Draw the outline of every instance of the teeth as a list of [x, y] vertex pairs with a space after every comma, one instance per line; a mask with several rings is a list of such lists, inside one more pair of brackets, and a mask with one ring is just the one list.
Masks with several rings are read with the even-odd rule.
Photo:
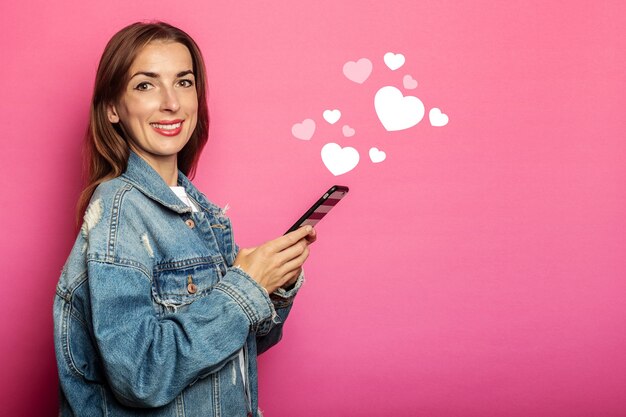
[[182, 122], [178, 122], [180, 123], [170, 124], [165, 124], [151, 123], [151, 127], [152, 126], [158, 129], [167, 130], [173, 130], [177, 129], [181, 126]]

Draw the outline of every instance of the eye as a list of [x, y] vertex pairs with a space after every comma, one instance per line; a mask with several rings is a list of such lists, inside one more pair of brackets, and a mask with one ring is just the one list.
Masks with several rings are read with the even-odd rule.
[[191, 87], [194, 85], [193, 81], [188, 79], [182, 79], [184, 80], [180, 80], [179, 83], [181, 86], [186, 88]]
[[153, 87], [150, 83], [146, 82], [141, 82], [134, 88], [137, 90], [141, 91], [145, 91], [150, 89]]

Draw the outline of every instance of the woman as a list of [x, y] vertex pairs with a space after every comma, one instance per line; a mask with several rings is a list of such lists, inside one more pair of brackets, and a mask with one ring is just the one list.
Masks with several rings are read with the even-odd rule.
[[222, 416], [257, 415], [257, 356], [279, 341], [283, 325], [302, 280], [301, 268], [308, 255], [308, 245], [315, 240], [315, 231], [308, 226], [254, 248], [240, 250], [234, 243], [230, 221], [192, 185], [187, 176], [192, 176], [208, 135], [204, 63], [197, 45], [186, 33], [165, 23], [137, 23], [120, 30], [106, 46], [97, 73], [91, 108], [87, 145], [88, 183], [79, 200], [79, 215], [85, 214], [82, 226], [59, 281], [54, 304], [55, 344], [60, 382], [62, 416]]

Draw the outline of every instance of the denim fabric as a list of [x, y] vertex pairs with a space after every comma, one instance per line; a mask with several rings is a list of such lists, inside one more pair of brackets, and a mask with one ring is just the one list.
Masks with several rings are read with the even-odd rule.
[[[280, 290], [270, 295], [244, 272], [232, 265], [239, 248], [234, 244], [230, 221], [219, 208], [208, 201], [181, 172], [178, 182], [201, 211], [194, 213], [175, 195], [157, 173], [138, 155], [131, 153], [126, 172], [121, 176], [101, 184], [96, 190], [85, 215], [85, 220], [60, 277], [54, 302], [55, 346], [60, 383], [61, 416], [246, 416], [248, 411], [257, 416], [257, 356], [280, 340], [284, 323], [303, 278], [290, 291]], [[239, 367], [238, 352], [243, 347], [246, 353], [249, 388], [245, 388]]]

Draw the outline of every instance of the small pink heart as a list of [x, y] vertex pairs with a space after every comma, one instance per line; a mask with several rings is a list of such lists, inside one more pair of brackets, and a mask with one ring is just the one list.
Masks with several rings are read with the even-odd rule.
[[361, 84], [370, 76], [372, 69], [372, 63], [368, 58], [362, 58], [355, 62], [351, 61], [344, 64], [343, 69], [343, 74], [350, 80], [357, 83]]
[[349, 125], [344, 125], [342, 128], [342, 132], [345, 137], [352, 137], [355, 133], [355, 129], [351, 128]]
[[303, 140], [310, 140], [315, 132], [316, 125], [313, 119], [306, 119], [301, 123], [297, 123], [292, 126], [292, 134], [295, 138]]
[[416, 88], [418, 84], [416, 80], [411, 77], [413, 76], [406, 74], [403, 78], [403, 86], [407, 89], [414, 89]]

